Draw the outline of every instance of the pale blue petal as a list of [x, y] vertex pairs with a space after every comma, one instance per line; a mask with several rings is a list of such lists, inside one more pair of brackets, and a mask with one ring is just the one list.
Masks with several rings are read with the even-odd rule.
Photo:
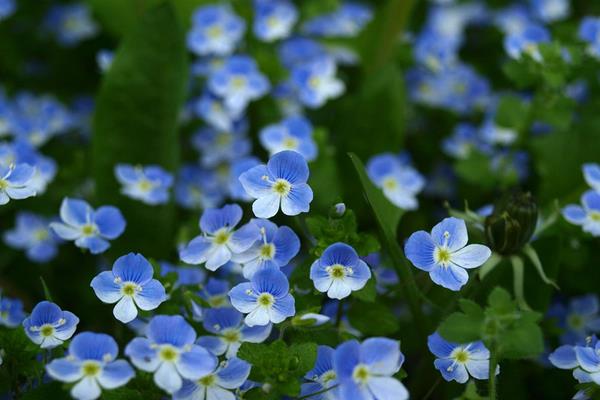
[[96, 378], [92, 377], [85, 377], [80, 381], [72, 388], [70, 392], [72, 397], [79, 400], [93, 400], [98, 398], [101, 394], [101, 390], [96, 380]]
[[428, 347], [431, 352], [437, 357], [442, 358], [449, 358], [452, 352], [456, 347], [456, 345], [447, 341], [440, 336], [437, 332], [436, 332], [428, 337]]
[[468, 372], [471, 376], [477, 379], [484, 380], [488, 379], [489, 375], [489, 360], [468, 360], [465, 365]]
[[245, 342], [256, 343], [261, 343], [267, 339], [270, 335], [272, 330], [272, 324], [268, 324], [263, 326], [255, 326], [251, 327], [243, 324], [241, 331], [241, 340]]
[[267, 181], [264, 177], [269, 177], [269, 173], [265, 165], [258, 165], [241, 174], [239, 180], [247, 194], [254, 198], [259, 198], [271, 193], [272, 191], [272, 184]]
[[153, 317], [148, 326], [148, 338], [159, 344], [170, 344], [176, 347], [181, 347], [185, 345], [194, 343], [196, 336], [194, 329], [186, 322], [184, 318], [178, 315], [169, 316], [165, 315], [159, 315], [154, 317]]
[[214, 336], [202, 336], [195, 342], [200, 346], [206, 349], [216, 356], [220, 356], [224, 354], [227, 350], [228, 344], [222, 339], [218, 337]]
[[278, 228], [272, 240], [272, 242], [276, 249], [275, 253], [274, 260], [280, 267], [286, 266], [298, 253], [300, 249], [300, 240], [293, 230], [286, 226]]
[[261, 237], [259, 228], [255, 224], [251, 223], [247, 223], [234, 232], [229, 241], [228, 246], [233, 253], [238, 254], [243, 252], [247, 250]]
[[174, 364], [170, 362], [163, 362], [156, 371], [153, 376], [155, 384], [162, 389], [171, 394], [175, 393], [177, 391], [181, 388], [182, 384], [182, 379], [177, 370]]
[[581, 201], [583, 205], [587, 210], [600, 211], [600, 193], [597, 192], [593, 190], [589, 190], [582, 195]]
[[553, 352], [548, 357], [549, 361], [556, 367], [562, 369], [572, 369], [576, 368], [579, 364], [576, 355], [574, 346], [570, 345], [564, 345], [559, 347]]
[[131, 296], [123, 296], [117, 303], [113, 309], [113, 314], [116, 319], [124, 323], [128, 323], [134, 320], [138, 316], [138, 311], [136, 306]]
[[600, 191], [600, 164], [589, 163], [583, 165], [583, 171], [586, 182], [593, 188], [597, 191]]
[[351, 340], [345, 342], [338, 346], [334, 354], [333, 361], [334, 370], [341, 381], [342, 380], [351, 379], [354, 367], [360, 363], [360, 344], [355, 340]]
[[94, 277], [90, 285], [93, 289], [96, 295], [102, 302], [111, 304], [117, 302], [123, 295], [121, 292], [121, 286], [114, 282], [115, 278], [114, 274], [110, 271], [104, 271]]
[[295, 315], [295, 300], [292, 295], [288, 294], [283, 297], [277, 299], [273, 305], [271, 311], [271, 318], [270, 318], [273, 323], [279, 323], [283, 321], [288, 317], [291, 317]]
[[157, 354], [156, 348], [152, 347], [152, 342], [145, 338], [138, 337], [133, 339], [125, 348], [125, 354], [130, 357], [132, 362], [137, 368], [147, 372], [152, 372], [156, 370], [161, 362]]
[[58, 380], [64, 382], [73, 382], [77, 381], [82, 378], [83, 375], [81, 371], [81, 362], [77, 360], [70, 360], [66, 358], [53, 359], [50, 363], [46, 365], [46, 370], [52, 379]]
[[227, 389], [235, 389], [241, 386], [247, 379], [250, 373], [251, 365], [243, 360], [234, 357], [229, 359], [224, 367], [217, 372], [218, 381], [218, 385]]
[[64, 224], [62, 223], [54, 222], [49, 225], [52, 230], [61, 238], [65, 240], [74, 240], [80, 237], [82, 234], [80, 230]]
[[142, 290], [134, 295], [134, 300], [137, 306], [142, 310], [146, 311], [155, 309], [163, 302], [167, 299], [167, 298], [164, 286], [156, 279], [152, 279], [142, 287]]
[[276, 269], [262, 269], [255, 273], [251, 281], [253, 290], [257, 293], [271, 293], [276, 299], [287, 294], [289, 291], [289, 283], [287, 278], [284, 273]]
[[219, 209], [209, 209], [205, 210], [200, 220], [200, 227], [203, 232], [212, 234], [216, 233], [219, 229], [226, 227], [231, 228], [235, 227], [240, 221], [242, 217], [242, 210], [240, 206], [236, 204], [228, 204]]
[[562, 213], [565, 219], [571, 223], [578, 225], [582, 225], [586, 221], [587, 215], [586, 211], [580, 206], [576, 205], [568, 205], [562, 209]]
[[247, 292], [248, 290], [252, 291], [252, 284], [247, 282], [237, 285], [229, 291], [229, 295], [232, 305], [239, 311], [243, 313], [249, 313], [254, 310], [257, 306], [256, 298], [257, 299], [256, 294], [248, 294]]
[[463, 268], [469, 269], [479, 267], [487, 261], [491, 255], [491, 250], [486, 246], [478, 244], [472, 244], [466, 246], [459, 250], [451, 254], [451, 262]]
[[109, 242], [99, 237], [95, 236], [91, 236], [89, 237], [82, 237], [78, 238], [75, 242], [76, 246], [89, 249], [92, 254], [99, 254], [107, 250], [110, 246]]
[[366, 340], [361, 344], [360, 353], [361, 362], [369, 366], [369, 371], [379, 375], [393, 375], [399, 370], [404, 358], [400, 350], [399, 342], [395, 340], [384, 338], [371, 338]]
[[205, 262], [207, 258], [210, 248], [211, 250], [212, 243], [209, 239], [204, 236], [198, 236], [185, 246], [180, 252], [180, 258], [183, 262], [196, 265]]
[[465, 269], [452, 265], [450, 265], [447, 267], [438, 266], [430, 271], [430, 276], [433, 281], [437, 284], [446, 288], [454, 291], [458, 291], [468, 280], [468, 274]]
[[98, 381], [101, 387], [108, 389], [113, 389], [125, 385], [135, 374], [135, 373], [131, 366], [125, 360], [119, 360], [106, 364], [103, 368], [101, 373], [98, 377]]
[[391, 377], [374, 377], [369, 379], [367, 384], [375, 399], [380, 400], [407, 400], [409, 397], [409, 393], [403, 384], [399, 381]]
[[226, 245], [213, 245], [213, 246], [207, 255], [208, 256], [206, 262], [205, 266], [208, 270], [213, 271], [224, 265], [230, 261], [232, 257], [232, 253]]
[[69, 354], [80, 360], [84, 360], [88, 359], [102, 361], [107, 357], [110, 359], [115, 359], [118, 352], [118, 348], [117, 344], [113, 338], [107, 334], [88, 332], [83, 332], [75, 336], [72, 340], [69, 346]]
[[575, 350], [576, 357], [580, 367], [588, 372], [600, 372], [600, 357], [596, 353], [594, 348], [577, 346]]
[[96, 210], [94, 217], [94, 221], [100, 233], [100, 235], [108, 239], [114, 239], [120, 236], [125, 229], [126, 223], [124, 218], [120, 211], [116, 207], [110, 206], [102, 206]]
[[302, 155], [294, 151], [285, 150], [274, 155], [268, 160], [267, 168], [271, 175], [277, 179], [284, 179], [291, 183], [294, 186], [301, 183], [306, 183], [309, 176], [309, 170], [307, 162]]
[[279, 209], [281, 198], [277, 193], [271, 191], [268, 193], [263, 195], [253, 202], [252, 207], [253, 212], [256, 217], [263, 218], [270, 218], [276, 215]]
[[460, 383], [465, 383], [469, 378], [468, 372], [463, 364], [454, 364], [454, 361], [451, 359], [435, 359], [434, 364], [435, 368], [440, 371], [443, 377], [446, 381], [450, 381], [454, 380]]
[[429, 234], [424, 231], [417, 231], [412, 234], [407, 241], [404, 249], [406, 257], [408, 258], [415, 267], [428, 272], [437, 267], [434, 259], [435, 245]]
[[281, 199], [281, 207], [282, 211], [285, 215], [292, 216], [297, 215], [303, 212], [308, 212], [310, 208], [310, 204], [313, 199], [313, 190], [305, 183], [301, 183], [299, 184], [294, 184], [287, 196], [283, 196]]
[[80, 226], [84, 225], [89, 222], [91, 222], [88, 219], [94, 211], [92, 209], [85, 201], [76, 199], [65, 198], [61, 204], [60, 212], [60, 216], [62, 220], [67, 224], [73, 226]]
[[119, 277], [124, 282], [133, 282], [143, 286], [152, 279], [153, 273], [152, 265], [140, 254], [130, 253], [129, 254], [119, 257], [115, 262], [112, 270], [115, 277]]
[[[452, 217], [444, 219], [439, 223], [433, 227], [431, 234], [432, 239], [435, 244], [442, 247], [445, 244], [452, 253], [466, 246], [468, 239], [468, 235], [465, 222], [460, 219]], [[445, 233], [449, 233], [446, 239]]]
[[210, 333], [217, 334], [226, 329], [237, 328], [240, 326], [243, 316], [241, 313], [234, 309], [229, 307], [224, 307], [220, 308], [213, 308], [206, 311], [203, 323], [203, 327]]
[[210, 373], [216, 369], [218, 361], [216, 357], [207, 350], [194, 344], [190, 350], [182, 353], [176, 363], [177, 370], [185, 379], [196, 380]]

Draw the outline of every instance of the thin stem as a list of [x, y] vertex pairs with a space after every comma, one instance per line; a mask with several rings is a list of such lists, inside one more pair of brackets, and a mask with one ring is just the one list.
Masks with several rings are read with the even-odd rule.
[[422, 399], [422, 400], [426, 400], [430, 397], [441, 382], [441, 377], [438, 377], [436, 381]]
[[497, 400], [496, 385], [496, 370], [498, 361], [497, 358], [497, 352], [495, 344], [490, 349], [489, 369], [488, 388], [488, 392], [489, 400]]
[[296, 398], [296, 400], [303, 400], [317, 395], [322, 394], [331, 390], [338, 387], [339, 385], [339, 383], [328, 388], [323, 389], [319, 391], [306, 395]]

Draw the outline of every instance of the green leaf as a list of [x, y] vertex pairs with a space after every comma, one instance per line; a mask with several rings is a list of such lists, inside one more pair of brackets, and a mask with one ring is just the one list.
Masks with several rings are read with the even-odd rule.
[[365, 302], [374, 302], [377, 296], [375, 276], [373, 274], [363, 288], [359, 290], [352, 293], [353, 297]]
[[71, 399], [68, 392], [62, 388], [63, 384], [59, 382], [49, 382], [51, 383], [44, 384], [37, 387], [24, 393], [20, 398], [22, 400], [43, 400], [54, 399], [58, 400], [65, 399], [63, 400]]
[[350, 324], [364, 334], [376, 336], [379, 335], [383, 336], [390, 335], [398, 331], [399, 327], [399, 321], [389, 307], [379, 302], [372, 302], [368, 303], [359, 301], [354, 301], [350, 308], [348, 316]]
[[500, 336], [498, 349], [501, 358], [519, 359], [523, 358], [534, 357], [542, 353], [544, 349], [543, 337], [541, 329], [537, 324], [529, 322], [519, 323], [514, 327]]
[[439, 327], [438, 331], [442, 337], [449, 341], [459, 343], [467, 343], [479, 340], [481, 339], [482, 326], [484, 319], [483, 315], [457, 313], [453, 313], [444, 320]]
[[544, 283], [554, 286], [557, 290], [560, 289], [556, 283], [552, 280], [548, 278], [545, 272], [541, 262], [534, 248], [529, 244], [523, 247], [523, 251], [528, 257], [531, 262], [534, 266], [540, 277]]
[[147, 164], [158, 164], [173, 174], [178, 168], [179, 148], [177, 129], [179, 112], [183, 102], [188, 71], [184, 32], [179, 24], [173, 8], [170, 2], [148, 10], [124, 39], [116, 54], [110, 70], [105, 76], [99, 92], [93, 124], [92, 150], [94, 175], [98, 201], [102, 204], [112, 204], [118, 206], [126, 217], [127, 227], [123, 238], [115, 242], [114, 253], [120, 254], [133, 249], [158, 258], [166, 256], [172, 249], [175, 230], [174, 205], [149, 206], [125, 197], [119, 193], [119, 186], [113, 173], [116, 163]]
[[518, 132], [522, 132], [526, 128], [530, 106], [528, 103], [519, 97], [514, 95], [505, 95], [500, 98], [495, 119], [499, 126], [512, 129]]
[[515, 310], [515, 304], [510, 295], [508, 291], [500, 287], [495, 287], [488, 297], [488, 303], [489, 307], [495, 314], [502, 315], [510, 313]]

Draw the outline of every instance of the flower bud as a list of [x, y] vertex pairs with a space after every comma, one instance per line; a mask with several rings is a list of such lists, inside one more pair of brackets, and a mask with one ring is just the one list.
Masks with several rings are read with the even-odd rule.
[[502, 197], [494, 207], [493, 213], [485, 219], [485, 231], [488, 244], [496, 252], [503, 255], [508, 255], [517, 253], [523, 246], [529, 242], [536, 228], [538, 214], [537, 205], [530, 193], [524, 193], [517, 192]]

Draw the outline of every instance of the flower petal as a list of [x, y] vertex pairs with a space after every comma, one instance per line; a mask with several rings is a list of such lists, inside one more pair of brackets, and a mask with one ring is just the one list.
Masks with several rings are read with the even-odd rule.
[[142, 287], [142, 290], [134, 295], [134, 300], [137, 306], [142, 310], [146, 311], [155, 309], [163, 302], [167, 299], [164, 286], [156, 279], [152, 279]]
[[[434, 226], [431, 232], [431, 236], [434, 243], [438, 246], [446, 245], [450, 252], [454, 252], [466, 246], [468, 239], [468, 234], [464, 220], [452, 217], [450, 217], [442, 220], [441, 222]], [[447, 231], [448, 236], [445, 235]]]
[[96, 295], [102, 302], [111, 304], [115, 303], [123, 297], [123, 294], [121, 292], [121, 286], [114, 282], [115, 278], [114, 274], [110, 271], [104, 271], [99, 274], [92, 280], [90, 285], [93, 289]]
[[137, 317], [138, 313], [137, 307], [136, 307], [132, 297], [130, 296], [123, 296], [115, 306], [113, 309], [113, 314], [116, 319], [124, 323], [127, 323], [132, 321]]
[[101, 373], [98, 377], [98, 381], [101, 386], [106, 389], [113, 389], [125, 385], [135, 374], [135, 373], [131, 366], [124, 360], [119, 360], [106, 364], [103, 368]]
[[458, 291], [468, 280], [468, 274], [465, 269], [458, 267], [454, 265], [450, 265], [447, 267], [439, 266], [433, 269], [429, 272], [432, 280], [437, 284], [446, 288], [454, 291]]
[[468, 269], [479, 267], [487, 261], [491, 255], [491, 250], [486, 246], [478, 244], [472, 244], [466, 246], [459, 250], [451, 254], [451, 262], [463, 268]]

